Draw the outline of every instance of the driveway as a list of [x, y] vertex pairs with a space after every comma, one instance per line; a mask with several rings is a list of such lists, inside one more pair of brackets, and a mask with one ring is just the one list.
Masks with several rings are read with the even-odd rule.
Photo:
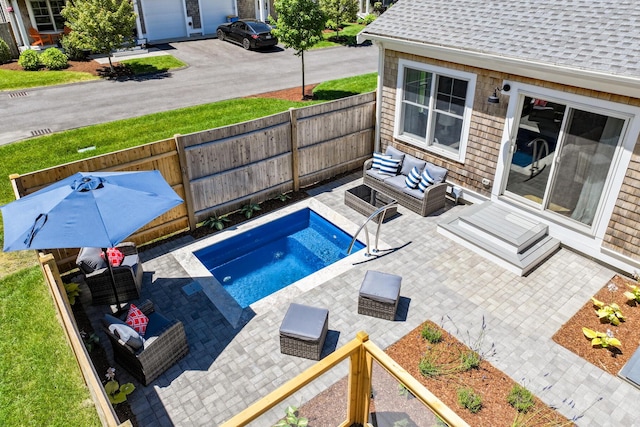
[[[246, 51], [234, 44], [213, 39], [174, 42], [163, 46], [172, 55], [188, 64], [187, 68], [158, 76], [128, 81], [99, 81], [52, 87], [0, 93], [0, 145], [31, 137], [36, 133], [54, 132], [157, 112], [288, 88], [301, 85], [301, 60], [289, 49], [278, 47], [265, 51]], [[374, 46], [338, 47], [305, 52], [305, 83], [309, 84], [377, 71], [378, 48]], [[15, 92], [19, 92], [21, 96], [15, 96]]]

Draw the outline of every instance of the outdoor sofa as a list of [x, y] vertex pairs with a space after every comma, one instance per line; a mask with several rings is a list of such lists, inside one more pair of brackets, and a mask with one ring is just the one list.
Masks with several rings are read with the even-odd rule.
[[[374, 166], [374, 158], [366, 160], [363, 167], [363, 184], [394, 199], [401, 205], [417, 213], [423, 217], [445, 207], [447, 185], [446, 181], [447, 169], [435, 165], [431, 163], [417, 158], [401, 151], [392, 146], [388, 146], [384, 155], [400, 161], [397, 171], [391, 172], [384, 172]], [[421, 176], [426, 169], [429, 175], [435, 183], [427, 185], [423, 192], [420, 188], [410, 188], [407, 184], [407, 177], [415, 167]]]

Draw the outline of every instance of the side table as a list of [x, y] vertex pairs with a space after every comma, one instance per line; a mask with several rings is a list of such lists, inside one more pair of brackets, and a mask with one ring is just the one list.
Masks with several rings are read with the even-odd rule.
[[[365, 185], [359, 185], [345, 191], [344, 202], [345, 204], [358, 212], [368, 217], [377, 209], [387, 204], [393, 200], [391, 198]], [[383, 221], [397, 214], [397, 207], [392, 207], [387, 210], [381, 219], [382, 214], [380, 214], [372, 220], [376, 222]]]

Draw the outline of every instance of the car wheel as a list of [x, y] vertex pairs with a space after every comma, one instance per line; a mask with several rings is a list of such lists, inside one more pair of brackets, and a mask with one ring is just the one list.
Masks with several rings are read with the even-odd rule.
[[249, 50], [251, 47], [251, 43], [249, 39], [248, 38], [244, 38], [242, 42], [242, 45], [244, 49]]
[[222, 41], [224, 41], [225, 37], [225, 35], [223, 31], [219, 29], [218, 31], [217, 29], [217, 38]]

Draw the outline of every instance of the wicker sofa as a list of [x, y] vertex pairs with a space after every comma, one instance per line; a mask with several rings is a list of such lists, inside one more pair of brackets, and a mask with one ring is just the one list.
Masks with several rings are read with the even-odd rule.
[[[402, 159], [401, 167], [395, 176], [382, 173], [378, 170], [373, 168], [373, 159], [366, 160], [363, 167], [363, 184], [388, 196], [393, 198], [401, 205], [417, 213], [423, 217], [445, 207], [447, 185], [446, 178], [447, 173], [446, 169], [407, 154], [389, 145], [385, 153], [393, 157]], [[413, 167], [417, 167], [421, 174], [426, 167], [436, 182], [426, 188], [424, 192], [417, 188], [408, 188], [404, 181]]]
[[139, 345], [133, 345], [131, 338], [124, 342], [111, 327], [114, 323], [124, 323], [121, 320], [105, 314], [103, 321], [103, 329], [111, 342], [115, 361], [129, 372], [139, 381], [146, 386], [150, 383], [189, 352], [189, 348], [183, 324], [177, 320], [170, 320], [155, 311], [153, 302], [146, 300], [137, 307], [148, 317], [149, 320], [144, 338], [144, 342], [140, 341]]

